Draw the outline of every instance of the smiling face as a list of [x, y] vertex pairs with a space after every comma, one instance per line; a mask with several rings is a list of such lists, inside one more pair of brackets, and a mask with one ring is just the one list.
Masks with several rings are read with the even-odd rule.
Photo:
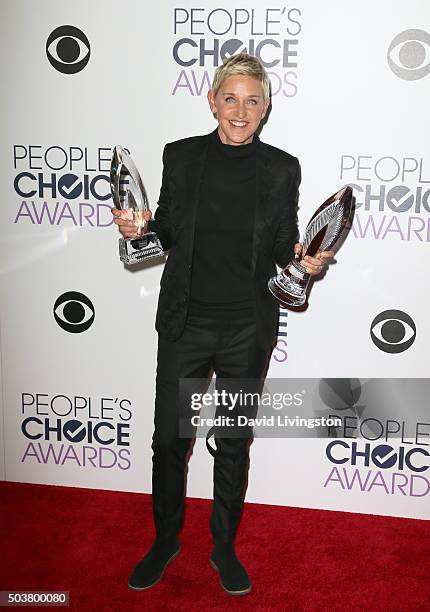
[[269, 102], [264, 102], [263, 89], [259, 80], [251, 76], [239, 75], [231, 75], [222, 82], [215, 97], [211, 89], [208, 93], [208, 100], [212, 112], [216, 114], [219, 125], [218, 132], [221, 140], [224, 144], [237, 145], [249, 144], [267, 110]]

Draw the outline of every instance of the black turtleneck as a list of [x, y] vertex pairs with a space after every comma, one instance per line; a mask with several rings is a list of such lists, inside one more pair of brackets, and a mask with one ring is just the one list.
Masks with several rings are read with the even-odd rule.
[[236, 146], [223, 144], [217, 130], [211, 133], [196, 219], [191, 287], [191, 307], [198, 308], [231, 309], [251, 307], [253, 303], [253, 286], [251, 272], [251, 260], [256, 198], [256, 150], [259, 139], [255, 134], [250, 144]]

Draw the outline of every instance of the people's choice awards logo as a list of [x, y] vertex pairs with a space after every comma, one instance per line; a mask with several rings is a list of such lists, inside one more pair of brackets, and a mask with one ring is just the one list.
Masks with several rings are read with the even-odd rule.
[[294, 97], [298, 91], [298, 81], [300, 62], [300, 37], [302, 29], [302, 15], [300, 9], [282, 4], [277, 6], [252, 8], [228, 8], [213, 6], [208, 7], [177, 7], [173, 9], [173, 18], [168, 21], [173, 24], [173, 38], [172, 57], [179, 70], [175, 77], [172, 95], [184, 94], [192, 96], [201, 96], [206, 94], [211, 85], [215, 69], [226, 59], [240, 52], [246, 52], [257, 57], [267, 70], [270, 79], [272, 97], [278, 95], [284, 98]]
[[74, 393], [61, 393], [51, 394], [25, 390], [21, 395], [21, 412], [22, 418], [21, 427], [25, 448], [20, 461], [35, 467], [49, 465], [81, 467], [90, 470], [94, 468], [104, 470], [114, 468], [128, 470], [131, 465], [131, 453], [130, 444], [132, 413], [132, 403], [130, 399], [109, 394], [101, 396], [90, 396]]
[[398, 155], [389, 150], [383, 154], [373, 155], [366, 152], [349, 151], [341, 154], [339, 176], [342, 183], [351, 185], [356, 197], [356, 212], [352, 229], [353, 236], [358, 239], [399, 241], [403, 242], [407, 241], [423, 243], [430, 242], [430, 159], [410, 150], [406, 153]]
[[47, 40], [46, 45], [46, 51], [48, 59], [51, 64], [55, 69], [64, 74], [74, 74], [79, 72], [84, 69], [88, 62], [90, 57], [90, 44], [88, 39], [84, 33], [79, 29], [70, 25], [65, 25], [59, 27], [52, 31]]
[[[329, 462], [330, 470], [322, 486], [344, 492], [385, 494], [392, 499], [394, 495], [424, 498], [430, 494], [430, 452], [427, 445], [430, 428], [428, 420], [428, 398], [430, 387], [428, 379], [375, 378], [366, 380], [352, 379], [321, 379], [319, 387], [320, 398], [326, 406], [335, 412], [320, 412], [328, 420], [340, 419], [340, 426], [328, 427], [327, 434], [330, 439], [325, 450], [325, 457]], [[411, 318], [400, 310], [390, 310], [380, 314], [372, 324], [375, 335], [397, 341], [402, 334], [414, 336], [413, 330], [405, 332], [406, 326], [415, 327]]]
[[[73, 145], [57, 144], [26, 144], [22, 143], [13, 145], [12, 160], [14, 170], [13, 187], [16, 195], [15, 210], [10, 216], [14, 223], [20, 223], [43, 226], [108, 227], [113, 223], [109, 172], [112, 155], [112, 147], [92, 146], [94, 147], [81, 146], [75, 141]], [[8, 211], [14, 210], [9, 206]]]
[[408, 314], [399, 310], [387, 310], [377, 315], [372, 322], [370, 332], [373, 343], [381, 350], [391, 354], [404, 352], [412, 345], [416, 337], [416, 327], [414, 322]]
[[71, 333], [81, 333], [87, 330], [93, 323], [95, 316], [95, 309], [90, 299], [82, 293], [71, 291], [60, 295], [55, 302], [53, 311], [55, 320], [62, 329]]
[[408, 29], [395, 36], [388, 49], [387, 57], [389, 66], [395, 75], [404, 80], [418, 80], [428, 75], [430, 71], [430, 57], [429, 53], [430, 47], [430, 34], [420, 29]]

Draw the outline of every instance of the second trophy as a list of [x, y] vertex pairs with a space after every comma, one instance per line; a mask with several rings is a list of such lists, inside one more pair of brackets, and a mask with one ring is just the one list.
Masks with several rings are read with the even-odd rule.
[[281, 306], [291, 306], [295, 307], [303, 305], [306, 300], [306, 290], [311, 276], [306, 271], [305, 267], [301, 262], [306, 254], [314, 258], [318, 251], [323, 251], [331, 249], [339, 239], [343, 230], [352, 219], [354, 208], [354, 201], [352, 187], [346, 186], [326, 200], [316, 211], [307, 225], [302, 242], [302, 250], [299, 258], [292, 260], [280, 274], [271, 278], [268, 283], [269, 290], [277, 299]]

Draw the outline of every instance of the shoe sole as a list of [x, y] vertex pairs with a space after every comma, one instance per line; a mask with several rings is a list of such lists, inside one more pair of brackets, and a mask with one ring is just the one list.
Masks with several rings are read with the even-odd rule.
[[181, 550], [181, 545], [178, 550], [168, 559], [165, 565], [161, 574], [158, 579], [149, 585], [142, 587], [138, 587], [134, 586], [129, 583], [128, 582], [128, 587], [133, 590], [141, 591], [152, 587], [158, 583], [162, 578], [168, 565], [178, 556]]
[[[222, 587], [227, 594], [234, 596], [239, 596], [244, 595], [252, 591], [252, 585], [251, 585], [246, 589], [239, 591], [233, 591], [226, 589], [220, 578], [220, 582]], [[215, 563], [214, 563], [211, 558], [209, 561], [212, 568], [219, 572], [219, 569]]]

